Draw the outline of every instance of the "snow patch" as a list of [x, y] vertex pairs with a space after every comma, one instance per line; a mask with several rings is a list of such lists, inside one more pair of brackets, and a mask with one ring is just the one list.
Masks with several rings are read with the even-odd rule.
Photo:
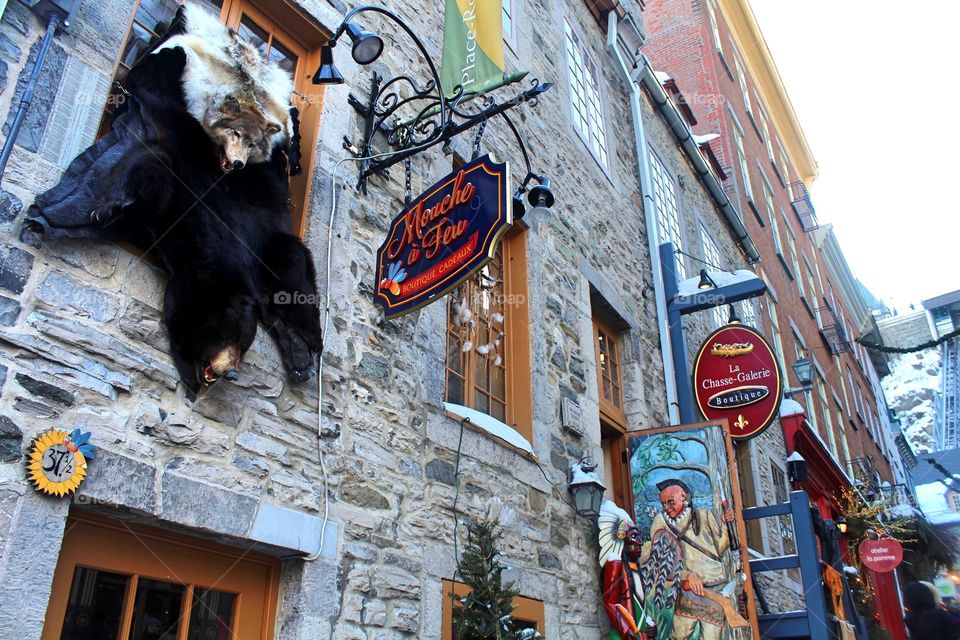
[[883, 378], [881, 382], [889, 407], [896, 412], [901, 421], [901, 426], [904, 436], [917, 454], [928, 453], [934, 449], [933, 433], [940, 386], [940, 375], [941, 361], [939, 349], [926, 349], [920, 352], [901, 355], [891, 362], [891, 373]]

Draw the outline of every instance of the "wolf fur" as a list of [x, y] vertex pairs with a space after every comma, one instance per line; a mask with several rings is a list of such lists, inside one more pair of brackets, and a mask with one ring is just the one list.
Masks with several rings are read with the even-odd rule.
[[220, 378], [233, 380], [241, 375], [240, 363], [262, 323], [276, 342], [291, 382], [302, 382], [314, 376], [316, 355], [322, 348], [313, 261], [309, 249], [291, 232], [288, 175], [291, 149], [286, 142], [272, 147], [264, 160], [225, 174], [219, 165], [217, 145], [202, 122], [189, 111], [186, 96], [189, 56], [184, 46], [164, 47], [138, 61], [127, 76], [126, 87], [131, 97], [117, 114], [112, 130], [73, 160], [56, 187], [38, 196], [27, 214], [27, 230], [53, 237], [93, 237], [134, 243], [171, 274], [164, 295], [163, 318], [170, 342], [170, 351], [190, 398]]
[[293, 85], [290, 75], [276, 64], [266, 59], [251, 45], [217, 21], [212, 15], [197, 5], [189, 4], [184, 7], [185, 33], [172, 36], [161, 44], [156, 50], [179, 48], [186, 54], [186, 64], [182, 77], [183, 93], [187, 110], [203, 127], [212, 140], [219, 145], [221, 152], [221, 168], [226, 172], [241, 168], [248, 162], [265, 162], [275, 146], [289, 143], [294, 131], [290, 116]]

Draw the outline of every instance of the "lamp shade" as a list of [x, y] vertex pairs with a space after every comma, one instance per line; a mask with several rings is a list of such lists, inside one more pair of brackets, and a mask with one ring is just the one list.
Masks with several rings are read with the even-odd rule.
[[344, 25], [344, 30], [352, 42], [352, 56], [357, 63], [363, 65], [369, 64], [376, 60], [382, 53], [384, 46], [383, 40], [376, 34], [369, 32], [363, 31], [355, 25], [349, 22]]
[[333, 61], [333, 48], [330, 44], [321, 46], [321, 59], [320, 66], [314, 75], [312, 79], [313, 84], [341, 84], [345, 81], [342, 76], [336, 68]]
[[793, 364], [792, 368], [800, 384], [805, 387], [812, 385], [813, 375], [813, 366], [811, 362], [805, 358], [800, 358]]
[[577, 514], [590, 519], [596, 519], [603, 501], [606, 488], [595, 471], [596, 467], [587, 460], [581, 460], [580, 462], [570, 467], [568, 488], [573, 499], [573, 505]]

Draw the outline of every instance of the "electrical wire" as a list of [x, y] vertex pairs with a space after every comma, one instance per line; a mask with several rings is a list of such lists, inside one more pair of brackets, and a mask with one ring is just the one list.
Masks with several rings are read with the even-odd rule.
[[[335, 164], [331, 178], [331, 205], [327, 223], [328, 227], [326, 254], [325, 292], [321, 336], [326, 337], [328, 332], [331, 300], [331, 292], [330, 288], [332, 265], [333, 230], [336, 207], [337, 174], [341, 165], [346, 162], [358, 162], [385, 157], [408, 151], [425, 149], [434, 143], [431, 142], [398, 151], [375, 154], [368, 156], [342, 158]], [[324, 514], [321, 530], [319, 547], [316, 553], [303, 559], [308, 562], [314, 561], [322, 555], [325, 542], [325, 537], [329, 516], [328, 476], [326, 470], [322, 443], [323, 391], [322, 383], [324, 359], [324, 352], [321, 348], [317, 364], [317, 431], [316, 435], [317, 453], [321, 471], [323, 486]]]
[[460, 493], [460, 466], [462, 447], [463, 435], [465, 423], [470, 422], [470, 417], [464, 417], [460, 423], [460, 430], [457, 447], [454, 480], [455, 478], [455, 495], [453, 505], [454, 531], [453, 534], [455, 568], [454, 573], [451, 579], [455, 580], [459, 570], [459, 561], [460, 563], [458, 544], [458, 530], [459, 522], [457, 506]]
[[716, 265], [705, 260], [692, 254], [683, 251], [679, 249], [675, 249], [675, 253], [686, 256], [702, 264], [707, 266], [712, 267], [720, 271], [726, 272], [726, 269], [718, 265]]

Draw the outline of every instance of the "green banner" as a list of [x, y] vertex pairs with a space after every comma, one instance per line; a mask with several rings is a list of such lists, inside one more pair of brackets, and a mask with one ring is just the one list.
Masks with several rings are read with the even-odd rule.
[[450, 96], [458, 85], [463, 85], [465, 92], [482, 92], [504, 83], [504, 62], [501, 0], [445, 0], [444, 40], [441, 73], [442, 88], [445, 95]]

